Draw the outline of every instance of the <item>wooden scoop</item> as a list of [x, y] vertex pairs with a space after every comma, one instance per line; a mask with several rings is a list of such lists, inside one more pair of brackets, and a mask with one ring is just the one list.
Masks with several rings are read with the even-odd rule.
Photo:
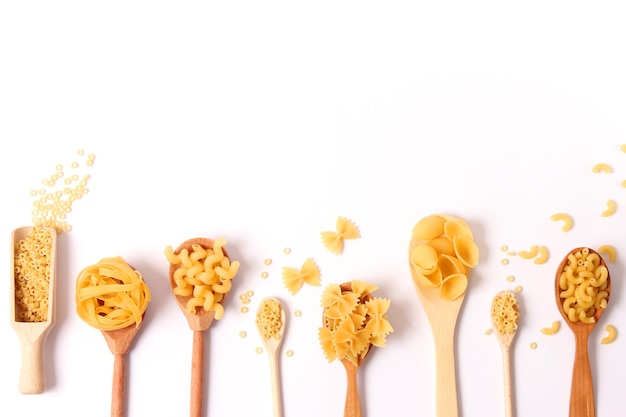
[[48, 334], [55, 322], [55, 289], [57, 232], [54, 228], [46, 227], [45, 229], [50, 231], [51, 239], [51, 256], [49, 266], [48, 304], [46, 321], [37, 322], [21, 321], [19, 317], [19, 308], [16, 304], [16, 282], [17, 274], [14, 256], [15, 252], [15, 245], [29, 234], [33, 227], [28, 226], [15, 229], [12, 233], [11, 238], [11, 310], [10, 322], [18, 336], [21, 345], [22, 359], [18, 387], [20, 394], [40, 394], [46, 389], [43, 355], [44, 344]]
[[[503, 373], [504, 381], [505, 407], [505, 417], [514, 417], [513, 406], [512, 373], [511, 372], [511, 354], [510, 356], [511, 346], [516, 334], [517, 328], [516, 328], [510, 333], [505, 332], [501, 335], [498, 331], [497, 326], [493, 321], [493, 314], [492, 317], [492, 321], [494, 332], [500, 345], [502, 354]], [[512, 294], [508, 291], [501, 291], [496, 295], [501, 296]]]
[[[589, 360], [588, 345], [588, 341], [589, 337], [599, 320], [605, 309], [601, 307], [597, 309], [594, 315], [595, 319], [595, 323], [585, 323], [580, 321], [572, 322], [569, 317], [563, 306], [563, 300], [560, 295], [562, 290], [559, 283], [561, 273], [568, 263], [568, 256], [584, 249], [580, 247], [572, 250], [566, 255], [557, 270], [555, 282], [555, 294], [557, 306], [566, 323], [574, 334], [575, 340], [575, 353], [570, 396], [570, 402], [569, 417], [595, 417], [594, 389], [591, 369]], [[608, 294], [606, 299], [609, 300], [611, 291], [610, 272], [607, 278], [607, 286], [605, 290]], [[598, 253], [592, 249], [589, 249], [589, 253], [597, 254], [600, 260], [600, 264], [606, 267], [606, 263]]]
[[[275, 338], [275, 337], [264, 338], [261, 329], [258, 329], [265, 348], [268, 354], [270, 363], [271, 382], [272, 392], [273, 414], [274, 417], [283, 417], [282, 408], [281, 389], [278, 362], [278, 355], [283, 338], [286, 325], [286, 316], [284, 308], [280, 305], [280, 318], [281, 326], [278, 332], [279, 337]], [[280, 303], [279, 301], [271, 297], [266, 297], [259, 305], [259, 312], [262, 308], [265, 300], [274, 300]]]
[[[186, 304], [191, 297], [185, 296], [174, 295], [176, 301], [187, 320], [190, 328], [193, 332], [192, 364], [191, 381], [190, 417], [201, 417], [203, 413], [204, 369], [204, 353], [205, 349], [204, 344], [204, 333], [210, 326], [213, 321], [215, 315], [215, 311], [207, 311], [199, 308], [195, 315], [188, 312]], [[194, 238], [185, 241], [176, 248], [174, 253], [179, 254], [181, 250], [185, 248], [191, 253], [193, 250], [193, 244], [199, 244], [205, 249], [213, 249], [213, 240], [204, 238]], [[174, 273], [179, 265], [170, 264], [169, 272], [170, 284], [172, 289], [176, 288], [176, 283], [174, 279]], [[222, 248], [225, 256], [228, 257], [226, 250]], [[220, 303], [224, 303], [227, 293], [224, 297]]]
[[[370, 351], [371, 345], [370, 343], [366, 349], [357, 359], [357, 363], [355, 364], [347, 358], [342, 359], [341, 361], [346, 371], [347, 379], [347, 386], [346, 399], [344, 409], [344, 417], [361, 417], [361, 411], [358, 387], [358, 381], [357, 376], [359, 368]], [[340, 285], [342, 293], [351, 292], [352, 290], [351, 282], [347, 282]], [[368, 294], [363, 299], [364, 302], [369, 300], [373, 297]], [[323, 325], [328, 326], [327, 321], [322, 317]]]

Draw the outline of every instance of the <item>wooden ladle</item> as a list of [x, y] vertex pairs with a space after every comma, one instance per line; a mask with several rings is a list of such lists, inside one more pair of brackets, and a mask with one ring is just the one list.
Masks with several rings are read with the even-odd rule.
[[32, 322], [19, 320], [19, 309], [16, 305], [16, 282], [17, 274], [15, 262], [15, 245], [32, 231], [31, 225], [14, 229], [11, 236], [11, 303], [10, 322], [16, 333], [20, 342], [22, 355], [21, 366], [18, 385], [19, 392], [23, 394], [38, 394], [45, 391], [46, 383], [43, 356], [44, 345], [48, 335], [55, 322], [56, 260], [57, 233], [54, 228], [46, 227], [51, 237], [51, 251], [49, 263], [49, 279], [47, 300], [48, 304], [46, 321]]
[[[192, 360], [191, 381], [190, 410], [190, 417], [201, 417], [203, 413], [204, 373], [205, 331], [208, 330], [215, 316], [215, 311], [207, 311], [201, 308], [194, 314], [190, 313], [187, 309], [186, 305], [191, 296], [186, 296], [174, 295], [177, 304], [183, 313], [193, 334]], [[174, 253], [179, 254], [181, 250], [186, 249], [191, 253], [193, 250], [193, 245], [197, 244], [206, 249], [212, 249], [214, 240], [204, 238], [193, 238], [187, 240], [182, 243], [175, 249]], [[174, 279], [174, 274], [180, 265], [170, 264], [169, 273], [170, 284], [172, 289], [176, 288], [176, 283]], [[228, 257], [226, 250], [222, 248], [225, 257]], [[226, 293], [220, 302], [223, 303], [226, 297]]]
[[[358, 387], [358, 372], [359, 368], [367, 356], [371, 348], [371, 344], [368, 344], [367, 349], [357, 357], [356, 365], [350, 359], [344, 358], [340, 360], [346, 370], [347, 382], [346, 399], [344, 409], [344, 417], [361, 417], [361, 411]], [[342, 293], [351, 292], [352, 290], [352, 285], [350, 282], [346, 282], [340, 285]], [[362, 303], [366, 302], [373, 297], [368, 293], [361, 301]], [[326, 328], [329, 324], [323, 315], [323, 324]]]
[[[592, 249], [578, 247], [572, 250], [564, 257], [557, 270], [555, 282], [555, 291], [556, 303], [560, 312], [563, 317], [565, 322], [572, 331], [575, 338], [575, 351], [574, 364], [571, 384], [569, 417], [595, 417], [595, 407], [593, 381], [591, 368], [589, 360], [588, 343], [589, 337], [599, 320], [605, 309], [604, 307], [597, 308], [594, 315], [595, 323], [587, 323], [580, 321], [574, 322], [569, 318], [568, 314], [564, 309], [563, 303], [564, 299], [561, 298], [560, 277], [561, 273], [568, 264], [569, 256], [585, 249], [589, 249], [589, 254], [597, 254], [600, 260], [600, 264], [606, 267], [606, 263], [598, 253]], [[606, 297], [608, 302], [611, 292], [610, 272], [608, 274], [606, 291], [608, 295]]]

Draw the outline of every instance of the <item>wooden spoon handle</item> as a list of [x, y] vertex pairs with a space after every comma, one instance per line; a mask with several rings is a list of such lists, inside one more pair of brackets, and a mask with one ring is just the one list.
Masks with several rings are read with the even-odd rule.
[[18, 385], [19, 392], [22, 394], [41, 394], [45, 389], [45, 376], [43, 362], [43, 348], [44, 338], [40, 337], [34, 341], [26, 340], [22, 341], [21, 346], [21, 367]]
[[575, 354], [570, 397], [570, 404], [569, 417], [595, 417], [594, 393], [592, 376], [588, 352], [588, 333], [577, 333], [575, 335]]
[[346, 400], [344, 410], [344, 417], [361, 417], [360, 401], [358, 391], [357, 376], [358, 366], [351, 363], [345, 363], [345, 367], [347, 375], [347, 387]]
[[111, 412], [111, 417], [123, 417], [125, 408], [126, 363], [126, 354], [114, 354], [114, 363], [112, 391]]
[[514, 417], [513, 408], [512, 380], [511, 371], [510, 350], [508, 347], [502, 347], [502, 354], [504, 386], [504, 397], [505, 413], [505, 417]]
[[282, 407], [281, 390], [279, 373], [277, 352], [269, 353], [270, 371], [272, 392], [273, 414], [274, 417], [282, 417]]
[[204, 331], [193, 331], [193, 337], [192, 363], [191, 380], [190, 416], [191, 417], [202, 417], [203, 411], [204, 372]]
[[434, 342], [436, 353], [436, 368], [437, 372], [436, 383], [436, 412], [437, 417], [458, 417], [457, 393], [455, 365], [454, 344], [454, 326], [448, 327], [442, 328], [434, 329]]

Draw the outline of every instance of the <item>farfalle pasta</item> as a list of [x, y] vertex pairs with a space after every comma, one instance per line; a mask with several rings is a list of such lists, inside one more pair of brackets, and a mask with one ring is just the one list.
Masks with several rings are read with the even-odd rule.
[[312, 258], [307, 258], [300, 269], [289, 267], [282, 267], [282, 277], [284, 285], [291, 294], [294, 295], [300, 290], [304, 283], [314, 286], [319, 286], [321, 274], [319, 268]]
[[80, 318], [88, 324], [100, 330], [113, 330], [125, 328], [132, 325], [139, 326], [142, 321], [143, 315], [151, 299], [151, 293], [141, 274], [126, 262], [123, 257], [116, 257], [104, 258], [95, 264], [84, 268], [78, 275], [75, 294], [76, 310]]
[[328, 361], [339, 360], [348, 360], [355, 364], [366, 355], [371, 346], [384, 347], [386, 343], [386, 337], [393, 329], [386, 316], [391, 300], [373, 297], [372, 293], [379, 287], [356, 279], [351, 282], [340, 285], [331, 283], [324, 291], [321, 299], [323, 326], [318, 329], [319, 341], [324, 354]]
[[324, 246], [331, 252], [335, 254], [339, 254], [343, 251], [344, 240], [360, 238], [360, 233], [356, 225], [349, 219], [339, 216], [336, 222], [336, 231], [325, 231], [321, 232], [321, 239]]
[[409, 256], [415, 284], [425, 288], [438, 289], [440, 298], [451, 302], [466, 292], [470, 270], [477, 265], [479, 257], [479, 250], [473, 239], [473, 235], [467, 223], [461, 219], [447, 215], [442, 214], [426, 216], [413, 227]]

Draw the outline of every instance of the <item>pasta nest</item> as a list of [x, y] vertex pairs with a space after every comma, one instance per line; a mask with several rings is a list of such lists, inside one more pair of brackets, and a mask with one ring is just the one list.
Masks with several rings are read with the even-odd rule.
[[76, 283], [76, 310], [80, 318], [90, 325], [100, 330], [115, 330], [134, 325], [138, 327], [142, 321], [143, 315], [151, 299], [151, 294], [149, 289], [140, 273], [118, 256], [118, 257], [105, 258], [93, 265], [86, 267], [79, 273]]
[[324, 354], [329, 362], [336, 360], [348, 360], [356, 365], [368, 353], [370, 346], [384, 347], [386, 343], [386, 336], [394, 330], [387, 319], [386, 314], [390, 305], [390, 300], [382, 298], [373, 297], [372, 293], [379, 287], [362, 281], [355, 280], [341, 285], [331, 283], [323, 292], [321, 302], [323, 308], [323, 326], [318, 329], [319, 340]]

